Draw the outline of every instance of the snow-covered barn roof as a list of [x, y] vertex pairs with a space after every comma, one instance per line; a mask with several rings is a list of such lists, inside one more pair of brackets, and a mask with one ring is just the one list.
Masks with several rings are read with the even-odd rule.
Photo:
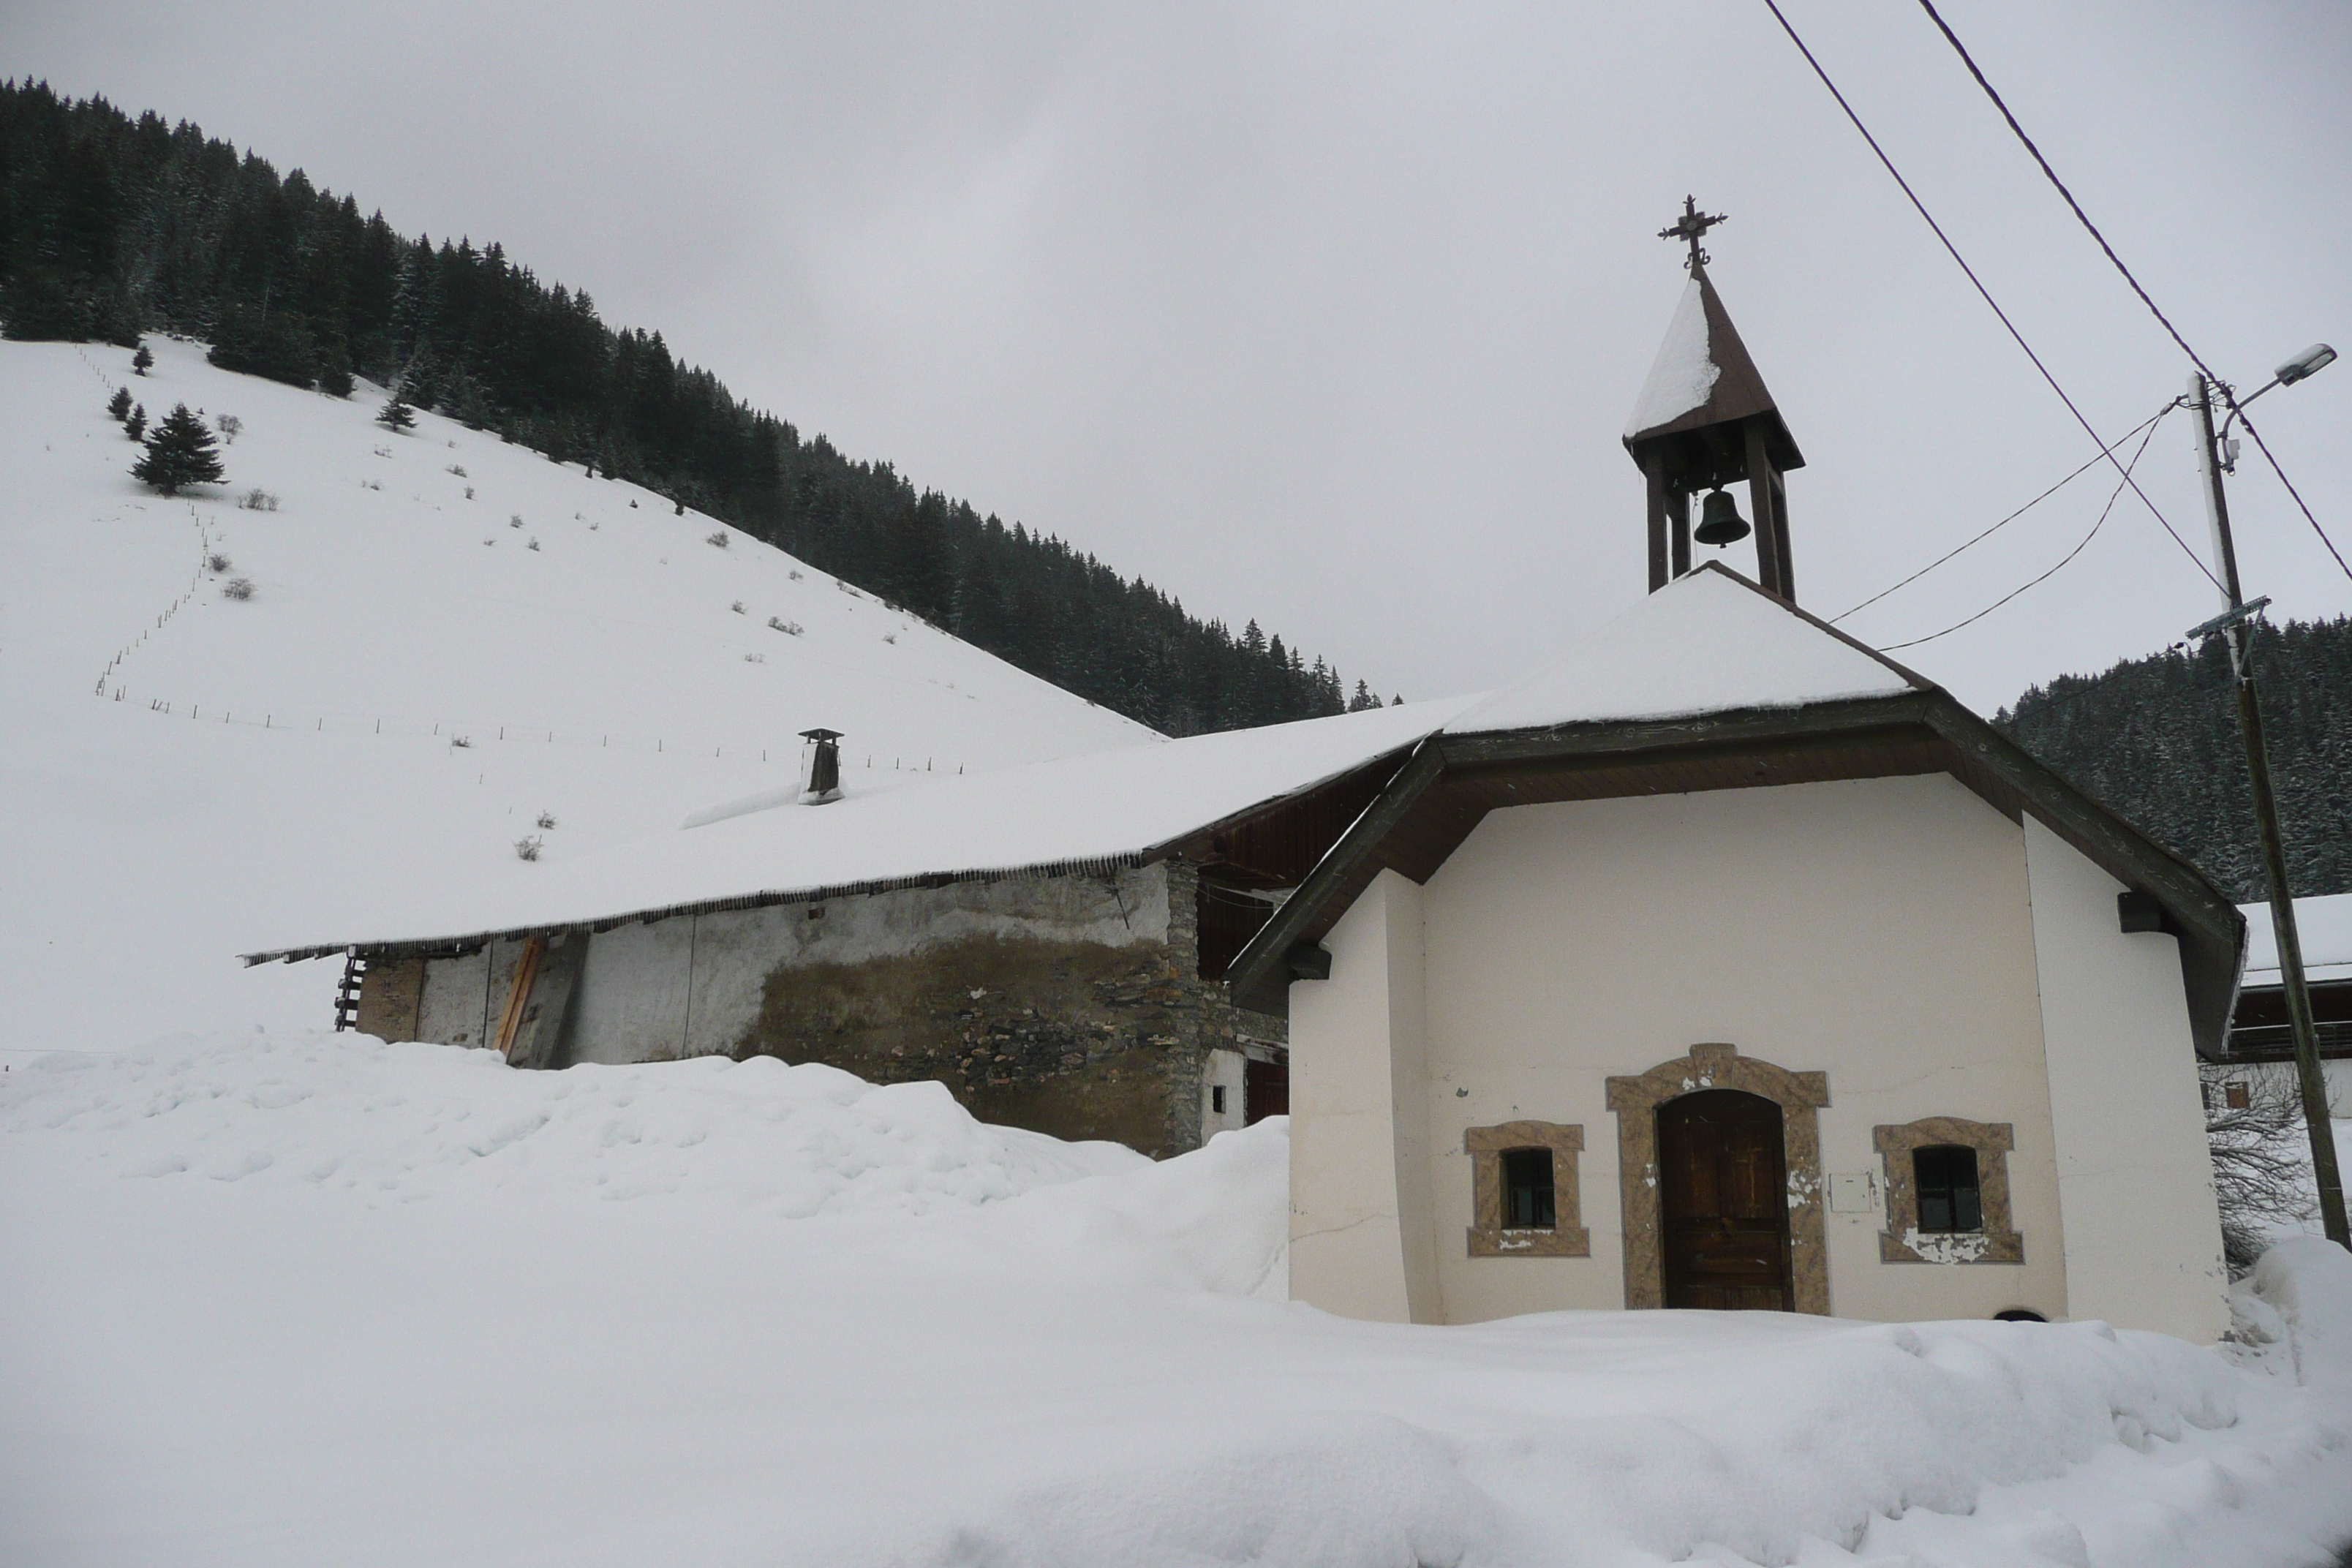
[[[2352, 980], [2352, 893], [2296, 898], [2294, 902], [2306, 978], [2311, 983]], [[2268, 902], [2242, 906], [2249, 928], [2244, 984], [2251, 989], [2284, 985], [2276, 936]]]
[[1412, 746], [1479, 699], [1475, 696], [1125, 747], [1045, 763], [849, 794], [822, 807], [791, 805], [796, 791], [775, 792], [698, 812], [683, 829], [568, 863], [514, 864], [498, 881], [455, 895], [428, 894], [331, 943], [312, 940], [246, 954], [247, 963], [388, 949], [424, 951], [466, 946], [490, 937], [876, 890], [932, 880], [1139, 864], [1209, 828], [1300, 795]]

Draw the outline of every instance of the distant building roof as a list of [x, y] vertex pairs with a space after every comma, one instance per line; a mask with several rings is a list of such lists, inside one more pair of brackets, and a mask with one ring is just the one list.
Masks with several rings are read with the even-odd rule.
[[[2296, 898], [2294, 901], [2297, 931], [2308, 982], [2352, 980], [2352, 893]], [[2284, 985], [2275, 933], [2267, 901], [2242, 906], [2249, 928], [2244, 984], [2248, 988]]]

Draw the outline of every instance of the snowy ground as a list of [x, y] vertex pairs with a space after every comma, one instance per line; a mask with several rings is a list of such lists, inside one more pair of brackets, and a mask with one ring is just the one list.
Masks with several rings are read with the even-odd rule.
[[2242, 1305], [2267, 1347], [2223, 1352], [2094, 1324], [1876, 1326], [1766, 1314], [1559, 1314], [1447, 1331], [1353, 1323], [1281, 1301], [1286, 1132], [1270, 1122], [1170, 1163], [974, 1124], [934, 1085], [872, 1089], [826, 1068], [715, 1061], [516, 1075], [482, 1054], [352, 1037], [254, 1037], [183, 1041], [116, 1057], [47, 1057], [0, 1075], [0, 1562], [66, 1565], [488, 1564], [2305, 1564], [2352, 1534], [2352, 1260], [2314, 1240], [2286, 1243]]
[[[373, 423], [379, 390], [342, 402], [205, 365], [200, 346], [157, 339], [152, 374], [131, 376], [127, 349], [0, 342], [0, 805], [1, 1060], [35, 1047], [112, 1048], [177, 1029], [324, 1025], [338, 973], [327, 963], [240, 973], [234, 954], [289, 931], [341, 932], [425, 887], [495, 883], [675, 826], [698, 808], [789, 781], [804, 728], [845, 731], [851, 792], [1149, 740], [1150, 733], [661, 498], [428, 415], [397, 436]], [[157, 420], [179, 401], [244, 423], [222, 455], [231, 483], [172, 500], [127, 477], [136, 450], [103, 410], [120, 384]], [[239, 510], [235, 498], [258, 487], [278, 497], [278, 510]], [[537, 832], [545, 845], [538, 868], [517, 860], [513, 843]], [[222, 596], [238, 577], [255, 585], [250, 600]]]

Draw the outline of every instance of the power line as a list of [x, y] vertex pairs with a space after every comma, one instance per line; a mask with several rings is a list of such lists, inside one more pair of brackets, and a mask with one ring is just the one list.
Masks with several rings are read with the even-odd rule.
[[1764, 0], [1767, 7], [1914, 207], [2038, 372], [2128, 486], [2201, 574], [2219, 589], [2220, 580], [2182, 538], [2114, 456], [2111, 445], [2105, 441], [1993, 297], [1874, 136], [1781, 11], [1776, 0]]
[[2116, 446], [2124, 445], [2168, 415], [2177, 405], [2169, 405], [2125, 434], [2116, 442], [2005, 517], [1919, 570], [1837, 616], [1829, 617], [1829, 624], [1836, 625], [1923, 577], [2024, 514], [2097, 465]]
[[2210, 368], [2158, 306], [2083, 208], [1930, 0], [1918, 2], [2070, 209], [2142, 302], [2207, 381], [2220, 387], [2224, 397], [2306, 520], [2347, 577], [2352, 577], [2352, 569], [2252, 426], [2226, 384]]
[[2131, 472], [2146, 450], [2163, 415], [2150, 421], [2130, 464], [2124, 468], [2124, 481], [2116, 486], [2091, 530], [2065, 556], [2050, 568], [1975, 614], [1938, 632], [1878, 649], [1882, 654], [1914, 647], [1945, 637], [1985, 617], [2050, 577], [2079, 556], [2101, 530], [2126, 488], [2131, 484]]
[[[2231, 397], [2231, 405], [2237, 417], [2237, 422], [2244, 427], [2280, 481], [2347, 578], [2352, 578], [2352, 567], [2320, 524], [2308, 505], [2293, 484], [2242, 408]], [[2223, 386], [2224, 396], [2229, 396], [2227, 386]]]

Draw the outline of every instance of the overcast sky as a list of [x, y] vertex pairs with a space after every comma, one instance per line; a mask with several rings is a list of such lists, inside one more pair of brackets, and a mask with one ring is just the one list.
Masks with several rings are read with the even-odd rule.
[[[1618, 438], [1684, 281], [1675, 248], [1654, 237], [1689, 191], [1732, 219], [1712, 236], [1713, 276], [1810, 462], [1790, 483], [1800, 602], [1841, 613], [2023, 502], [2096, 451], [1958, 274], [1758, 1], [1645, 5], [747, 5], [120, 3], [18, 3], [0, 21], [0, 72], [184, 119], [382, 211], [404, 233], [497, 239], [544, 279], [587, 290], [611, 323], [654, 329], [751, 402], [982, 509], [1053, 532], [1237, 626], [1245, 618], [1409, 698], [1494, 685], [1540, 660], [1643, 591], [1642, 485]], [[1948, 3], [1944, 12], [2110, 238], [2200, 353], [2245, 391], [2315, 339], [2352, 350], [2352, 15], [2343, 4]], [[1786, 0], [1790, 17], [2095, 425], [2112, 438], [2179, 394], [2189, 367], [2061, 206], [1921, 11], [1898, 0]], [[1899, 655], [1987, 711], [2034, 681], [2160, 648], [2218, 608], [2211, 585], [2128, 497], [2071, 566], [1968, 629]], [[2114, 485], [2093, 472], [1970, 553], [1845, 624], [1878, 645], [1936, 632], [2051, 566], [2088, 533]], [[2250, 448], [2231, 492], [2248, 589], [2304, 619], [2352, 609], [2352, 588]], [[2255, 410], [2290, 476], [2352, 556], [2352, 360]], [[2200, 553], [2208, 547], [2186, 415], [2173, 415], [2142, 459], [2144, 488]]]

